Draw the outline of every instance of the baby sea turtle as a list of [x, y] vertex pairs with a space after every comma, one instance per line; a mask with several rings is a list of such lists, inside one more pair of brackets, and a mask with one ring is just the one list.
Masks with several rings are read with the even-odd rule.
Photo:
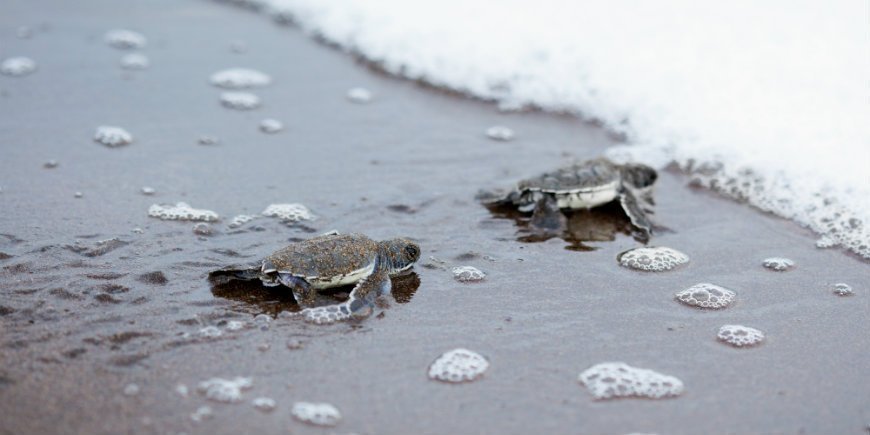
[[540, 229], [553, 230], [564, 229], [567, 220], [560, 210], [588, 209], [606, 204], [618, 199], [623, 209], [630, 219], [633, 225], [648, 235], [652, 229], [652, 224], [645, 213], [651, 212], [652, 201], [651, 190], [657, 178], [657, 173], [653, 168], [640, 164], [616, 164], [604, 158], [597, 158], [545, 173], [533, 178], [520, 181], [513, 191], [480, 192], [477, 197], [483, 203], [490, 206], [508, 206], [517, 207], [521, 211], [534, 211], [531, 221], [532, 225]]
[[362, 234], [346, 234], [329, 233], [302, 242], [294, 243], [273, 253], [257, 263], [249, 266], [230, 266], [210, 273], [210, 277], [225, 276], [247, 280], [260, 279], [265, 286], [276, 286], [283, 285], [290, 288], [297, 302], [303, 306], [310, 306], [314, 303], [318, 290], [356, 284], [347, 302], [339, 305], [334, 311], [341, 317], [364, 317], [370, 314], [378, 296], [389, 292], [391, 285], [390, 276], [410, 269], [420, 257], [420, 247], [406, 238], [399, 238], [377, 242]]

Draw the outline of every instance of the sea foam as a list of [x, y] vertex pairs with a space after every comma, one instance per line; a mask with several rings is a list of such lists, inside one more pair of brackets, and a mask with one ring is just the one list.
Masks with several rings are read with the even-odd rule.
[[842, 245], [865, 258], [870, 258], [870, 149], [870, 107], [866, 100], [866, 80], [870, 73], [870, 56], [866, 55], [867, 2], [851, 1], [794, 3], [786, 0], [767, 2], [736, 1], [710, 7], [709, 3], [673, 0], [652, 3], [541, 1], [531, 8], [524, 2], [509, 0], [494, 5], [482, 0], [452, 0], [421, 2], [382, 0], [349, 3], [343, 0], [243, 0], [246, 4], [271, 14], [279, 22], [294, 22], [310, 33], [364, 57], [390, 73], [493, 101], [506, 110], [530, 107], [578, 114], [624, 136], [637, 160], [660, 163], [677, 162], [698, 184], [805, 225], [824, 237], [822, 246]]

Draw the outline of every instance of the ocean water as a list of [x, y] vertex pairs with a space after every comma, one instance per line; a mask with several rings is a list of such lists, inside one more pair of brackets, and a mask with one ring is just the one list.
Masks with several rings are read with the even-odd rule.
[[308, 32], [366, 58], [391, 73], [497, 102], [504, 111], [531, 107], [577, 114], [624, 136], [629, 146], [613, 150], [613, 158], [629, 158], [660, 166], [675, 162], [692, 176], [693, 182], [807, 226], [820, 235], [819, 247], [841, 246], [870, 259], [870, 106], [867, 83], [870, 76], [870, 40], [867, 33], [868, 2], [853, 0], [826, 2], [787, 1], [714, 3], [671, 0], [660, 2], [582, 2], [542, 0], [529, 7], [528, 2], [512, 1], [449, 0], [425, 3], [384, 0], [353, 2], [342, 0], [228, 0], [266, 12], [279, 21], [295, 23]]

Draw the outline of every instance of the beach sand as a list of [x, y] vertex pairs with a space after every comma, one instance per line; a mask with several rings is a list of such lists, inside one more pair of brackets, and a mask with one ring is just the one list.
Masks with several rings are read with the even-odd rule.
[[[0, 433], [488, 433], [865, 433], [870, 419], [867, 263], [839, 250], [817, 250], [814, 235], [800, 226], [690, 186], [679, 172], [662, 171], [656, 192], [656, 222], [670, 230], [657, 233], [650, 244], [675, 248], [691, 256], [690, 264], [666, 273], [642, 273], [618, 266], [616, 255], [641, 244], [624, 231], [625, 219], [615, 212], [581, 228], [611, 241], [587, 242], [588, 251], [572, 250], [561, 238], [526, 244], [515, 220], [493, 214], [473, 199], [479, 188], [507, 187], [518, 179], [599, 154], [620, 139], [574, 117], [533, 112], [501, 113], [492, 105], [386, 76], [344, 54], [313, 41], [294, 28], [267, 24], [255, 13], [208, 2], [89, 0], [85, 2], [10, 2], [0, 17], [0, 57], [22, 55], [34, 58], [39, 69], [28, 77], [0, 77], [0, 416]], [[362, 322], [320, 326], [278, 316], [265, 331], [254, 326], [254, 315], [297, 309], [288, 295], [247, 285], [253, 296], [209, 284], [206, 273], [223, 265], [254, 261], [289, 242], [332, 230], [365, 233], [376, 239], [409, 236], [421, 245], [424, 259], [390, 303]], [[677, 398], [596, 401], [576, 379], [581, 370], [611, 360], [674, 375], [685, 383], [685, 392]], [[229, 66], [254, 68], [272, 75], [273, 85], [251, 91], [262, 98], [262, 108], [246, 112], [223, 108], [208, 76]], [[483, 354], [491, 365], [481, 379], [460, 386], [428, 380], [427, 366], [442, 353], [461, 346]], [[211, 236], [195, 235], [192, 222], [170, 222], [147, 217], [149, 205], [181, 201], [221, 214]], [[129, 72], [118, 67], [124, 52], [107, 46], [102, 35], [113, 28], [131, 28], [148, 36], [149, 70]], [[737, 302], [723, 311], [701, 311], [674, 302], [674, 293], [699, 282], [711, 282], [737, 291]], [[226, 226], [234, 215], [259, 213], [270, 203], [298, 203], [307, 205], [319, 218], [296, 228], [262, 217], [234, 231]], [[251, 376], [254, 385], [237, 405], [210, 402], [194, 390], [202, 380]], [[342, 423], [328, 430], [296, 422], [289, 411], [295, 401], [328, 402], [341, 409]], [[716, 332], [723, 324], [742, 324], [763, 330], [768, 339], [756, 348], [736, 349], [716, 341]], [[134, 143], [112, 150], [91, 140], [99, 125], [118, 125], [133, 133]], [[488, 273], [483, 283], [455, 282], [448, 266], [472, 265]], [[518, 138], [507, 143], [489, 140], [483, 130], [498, 123], [512, 127]], [[795, 269], [779, 273], [762, 268], [761, 261], [773, 255], [794, 259]], [[346, 91], [359, 85], [375, 93], [369, 105], [347, 101]], [[286, 129], [270, 136], [259, 131], [260, 119], [280, 119]], [[264, 414], [250, 405], [255, 397], [275, 398], [277, 409]], [[834, 296], [830, 284], [848, 282], [856, 291], [851, 297]], [[216, 339], [199, 338], [199, 330], [213, 324], [225, 332]], [[215, 416], [196, 423], [189, 415], [207, 404]], [[431, 255], [446, 262], [448, 270], [424, 266]], [[247, 321], [245, 330], [226, 331], [227, 320]], [[16, 39], [15, 28], [32, 26], [32, 38]], [[197, 144], [203, 135], [220, 138], [216, 145]], [[232, 52], [233, 41], [245, 41], [246, 53]], [[140, 387], [136, 395], [123, 394], [129, 383]], [[157, 190], [151, 197], [140, 193], [143, 185]], [[60, 162], [56, 169], [42, 167], [51, 158]], [[175, 391], [180, 383], [189, 388], [187, 397]]]

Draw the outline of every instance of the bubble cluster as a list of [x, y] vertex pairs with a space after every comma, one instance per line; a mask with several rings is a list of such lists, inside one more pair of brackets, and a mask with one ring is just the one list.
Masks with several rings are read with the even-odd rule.
[[833, 293], [839, 296], [850, 296], [854, 294], [853, 290], [851, 286], [845, 283], [836, 283], [831, 286]]
[[240, 110], [252, 110], [258, 108], [261, 104], [259, 96], [246, 92], [223, 92], [220, 97], [220, 101], [223, 106], [231, 109]]
[[174, 205], [158, 204], [153, 204], [148, 211], [148, 216], [166, 220], [199, 221], [209, 222], [216, 221], [220, 218], [215, 212], [203, 209], [195, 209], [183, 202], [179, 202]]
[[148, 57], [142, 54], [138, 53], [132, 53], [125, 55], [121, 58], [120, 63], [121, 68], [129, 70], [142, 70], [147, 69], [150, 65], [150, 61]]
[[359, 87], [349, 89], [346, 95], [347, 99], [352, 102], [362, 104], [370, 102], [372, 100], [373, 96], [372, 92], [367, 89]]
[[737, 347], [746, 347], [755, 345], [763, 341], [765, 337], [762, 331], [757, 329], [740, 325], [723, 325], [719, 330], [717, 336], [719, 340]]
[[489, 362], [484, 357], [477, 353], [463, 348], [457, 348], [443, 354], [434, 361], [430, 366], [428, 372], [429, 379], [453, 383], [470, 382], [475, 380], [482, 376], [489, 366]]
[[0, 74], [15, 77], [24, 76], [33, 73], [36, 69], [36, 63], [32, 59], [25, 57], [11, 57], [4, 60], [0, 65]]
[[488, 128], [485, 132], [486, 136], [492, 140], [501, 141], [508, 141], [512, 140], [516, 136], [513, 130], [505, 126], [500, 125], [496, 125]]
[[681, 291], [675, 294], [675, 298], [679, 301], [687, 305], [701, 308], [718, 309], [724, 308], [730, 305], [736, 299], [736, 292], [710, 283], [700, 283]]
[[227, 322], [225, 329], [229, 331], [237, 331], [243, 329], [245, 326], [245, 322], [234, 320], [232, 320]]
[[143, 34], [128, 30], [118, 29], [107, 32], [104, 38], [107, 44], [115, 48], [122, 49], [137, 49], [142, 48], [147, 44], [147, 40]]
[[249, 389], [253, 386], [252, 379], [245, 377], [237, 377], [231, 380], [219, 378], [214, 378], [201, 382], [198, 386], [198, 391], [208, 399], [218, 402], [229, 403], [236, 403], [242, 400], [242, 391]]
[[775, 271], [786, 271], [794, 267], [795, 263], [790, 259], [782, 257], [771, 257], [763, 260], [763, 266], [768, 269]]
[[680, 395], [683, 390], [683, 382], [675, 377], [662, 374], [652, 370], [633, 367], [621, 362], [609, 362], [595, 365], [579, 374], [578, 380], [597, 399], [609, 399], [623, 397], [642, 397], [655, 399]]
[[274, 410], [276, 406], [276, 401], [273, 399], [264, 397], [255, 398], [252, 402], [252, 406], [257, 409], [263, 412], [270, 412]]
[[484, 272], [474, 267], [470, 266], [457, 266], [452, 269], [452, 272], [456, 280], [462, 282], [476, 282], [481, 281], [487, 276]]
[[668, 247], [642, 247], [626, 251], [620, 254], [617, 258], [618, 262], [624, 267], [638, 270], [655, 272], [668, 271], [688, 262], [689, 258], [686, 254]]
[[270, 204], [261, 214], [268, 217], [275, 217], [280, 219], [286, 223], [293, 223], [308, 220], [313, 220], [315, 217], [307, 207], [298, 203], [289, 203], [287, 204]]
[[265, 119], [260, 122], [259, 128], [263, 132], [269, 134], [274, 134], [279, 132], [283, 130], [284, 126], [280, 121], [273, 119]]
[[218, 327], [214, 326], [207, 326], [201, 329], [200, 329], [198, 333], [200, 337], [207, 338], [216, 338], [222, 336], [222, 331]]
[[210, 78], [210, 82], [215, 86], [228, 89], [242, 89], [267, 86], [271, 83], [271, 76], [256, 70], [244, 68], [230, 68], [214, 73]]
[[193, 413], [191, 413], [190, 417], [192, 421], [197, 422], [212, 418], [214, 414], [212, 408], [208, 406], [201, 406]]
[[126, 385], [123, 391], [123, 394], [127, 396], [133, 396], [138, 395], [140, 391], [140, 387], [136, 384], [135, 383], [131, 383]]
[[250, 215], [237, 215], [231, 219], [228, 225], [229, 228], [238, 228], [254, 220], [258, 216]]
[[133, 139], [132, 135], [127, 131], [121, 127], [109, 126], [98, 126], [94, 136], [95, 141], [108, 147], [114, 148], [132, 143]]
[[335, 323], [341, 321], [346, 320], [351, 317], [349, 306], [346, 302], [341, 304], [337, 304], [303, 309], [300, 313], [306, 322], [322, 325]]
[[296, 402], [293, 406], [291, 412], [294, 417], [300, 421], [311, 424], [321, 426], [336, 426], [341, 420], [341, 415], [338, 409], [333, 405], [326, 403]]

